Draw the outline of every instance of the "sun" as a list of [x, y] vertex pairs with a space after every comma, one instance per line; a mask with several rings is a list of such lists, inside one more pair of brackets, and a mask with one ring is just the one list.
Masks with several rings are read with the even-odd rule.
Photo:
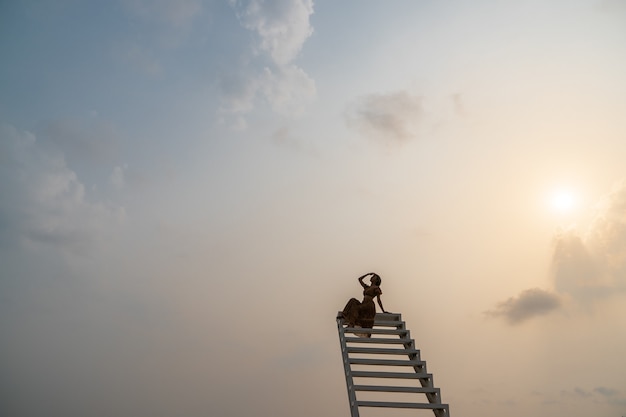
[[572, 190], [566, 189], [560, 189], [553, 192], [553, 193], [550, 199], [550, 205], [553, 211], [560, 213], [567, 213], [571, 212], [576, 208], [578, 200], [576, 194]]

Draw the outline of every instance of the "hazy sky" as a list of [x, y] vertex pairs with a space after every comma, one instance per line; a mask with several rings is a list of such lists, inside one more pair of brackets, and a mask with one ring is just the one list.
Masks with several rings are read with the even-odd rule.
[[626, 6], [623, 0], [513, 1], [112, 0], [0, 1], [0, 415], [13, 417], [348, 416], [349, 411], [334, 317], [349, 298], [360, 296], [357, 276], [374, 270], [382, 276], [385, 308], [402, 313], [453, 416], [612, 417], [626, 415]]

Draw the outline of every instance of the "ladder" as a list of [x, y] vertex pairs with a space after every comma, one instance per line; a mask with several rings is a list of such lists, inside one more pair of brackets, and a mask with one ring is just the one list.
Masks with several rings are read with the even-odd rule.
[[[440, 389], [434, 387], [432, 374], [427, 373], [426, 362], [420, 359], [420, 351], [415, 347], [415, 343], [400, 314], [386, 313], [376, 313], [374, 327], [370, 329], [345, 327], [340, 312], [337, 316], [337, 324], [351, 413], [351, 417], [359, 417], [359, 407], [376, 407], [402, 409], [428, 409], [434, 412], [435, 417], [449, 417], [449, 405], [441, 402]], [[409, 397], [411, 401], [387, 401], [383, 400], [397, 395], [387, 393], [399, 393], [403, 399]], [[364, 382], [374, 379], [376, 383], [368, 384]], [[371, 397], [366, 400], [359, 397]]]

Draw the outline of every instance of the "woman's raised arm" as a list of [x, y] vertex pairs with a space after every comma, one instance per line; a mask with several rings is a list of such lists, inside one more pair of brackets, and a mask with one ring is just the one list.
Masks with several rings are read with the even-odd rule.
[[367, 288], [369, 286], [363, 282], [363, 279], [369, 275], [371, 275], [371, 273], [367, 273], [358, 278], [359, 283], [361, 284], [363, 288]]

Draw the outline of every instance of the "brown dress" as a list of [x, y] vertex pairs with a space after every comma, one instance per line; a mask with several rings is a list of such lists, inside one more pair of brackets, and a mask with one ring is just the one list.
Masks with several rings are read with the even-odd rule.
[[373, 298], [383, 293], [380, 287], [373, 285], [364, 289], [363, 294], [363, 301], [360, 301], [355, 298], [350, 299], [344, 308], [342, 313], [343, 313], [344, 322], [351, 327], [373, 328], [376, 313], [376, 309]]

